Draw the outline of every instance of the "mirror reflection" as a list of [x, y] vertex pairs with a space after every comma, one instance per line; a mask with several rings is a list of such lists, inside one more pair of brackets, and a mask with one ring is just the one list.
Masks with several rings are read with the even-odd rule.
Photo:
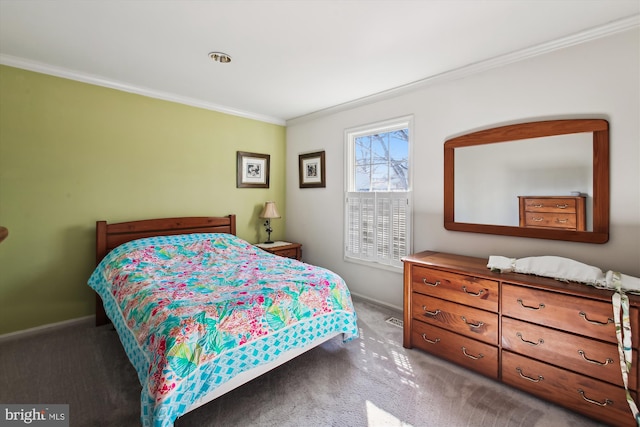
[[586, 200], [585, 231], [593, 231], [592, 211], [593, 199], [593, 176], [592, 133], [579, 133], [464, 147], [455, 150], [455, 222], [521, 227], [520, 218], [519, 197], [554, 196], [571, 196], [582, 195]]

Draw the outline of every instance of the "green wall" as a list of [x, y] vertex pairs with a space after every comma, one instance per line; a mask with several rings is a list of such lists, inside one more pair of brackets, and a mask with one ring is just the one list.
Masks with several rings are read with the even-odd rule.
[[[237, 217], [237, 235], [251, 242], [265, 240], [264, 229], [258, 215], [265, 200], [275, 200], [282, 215], [285, 211], [285, 128], [280, 126], [4, 66], [0, 66], [0, 225], [9, 228], [9, 237], [0, 244], [0, 334], [93, 314], [95, 297], [86, 282], [95, 265], [95, 220], [113, 222], [179, 216], [219, 216], [235, 213]], [[236, 150], [270, 154], [270, 189], [236, 189]], [[277, 221], [272, 238], [284, 239], [285, 217]]]

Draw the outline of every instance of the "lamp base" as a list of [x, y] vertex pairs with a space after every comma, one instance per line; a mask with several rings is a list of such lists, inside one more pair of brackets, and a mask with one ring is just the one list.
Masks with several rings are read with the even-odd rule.
[[270, 218], [267, 218], [267, 219], [264, 225], [265, 225], [267, 234], [267, 240], [263, 243], [268, 244], [274, 243], [271, 239], [271, 234], [273, 230], [270, 224]]
[[269, 240], [262, 243], [267, 244], [271, 244], [275, 242], [273, 241], [271, 241]]

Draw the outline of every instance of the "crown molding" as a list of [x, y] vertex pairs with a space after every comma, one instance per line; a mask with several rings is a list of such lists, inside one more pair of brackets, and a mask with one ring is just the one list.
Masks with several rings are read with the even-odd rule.
[[170, 93], [158, 91], [143, 87], [128, 84], [93, 75], [58, 67], [43, 63], [9, 55], [0, 54], [0, 64], [31, 71], [109, 88], [153, 98], [218, 112], [283, 126], [287, 123], [282, 119], [239, 110], [224, 106], [210, 103], [197, 99], [185, 97]]
[[640, 27], [640, 14], [632, 16], [555, 40], [474, 63], [448, 71], [414, 82], [368, 96], [334, 106], [291, 119], [286, 121], [287, 126], [298, 124], [361, 106], [403, 95], [432, 85], [459, 79], [530, 58], [602, 38]]
[[283, 126], [293, 125], [364, 105], [399, 96], [431, 85], [462, 78], [495, 68], [608, 36], [640, 27], [640, 14], [632, 16], [552, 41], [471, 64], [404, 85], [287, 120], [240, 110], [170, 93], [132, 85], [100, 77], [0, 53], [0, 64], [113, 89], [227, 114]]

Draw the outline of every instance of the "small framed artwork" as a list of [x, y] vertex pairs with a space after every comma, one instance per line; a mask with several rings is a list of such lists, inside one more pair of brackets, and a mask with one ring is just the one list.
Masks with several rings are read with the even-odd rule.
[[269, 188], [269, 175], [270, 155], [244, 152], [237, 151], [237, 188]]
[[325, 174], [325, 152], [323, 151], [299, 155], [299, 188], [322, 188], [326, 187]]

